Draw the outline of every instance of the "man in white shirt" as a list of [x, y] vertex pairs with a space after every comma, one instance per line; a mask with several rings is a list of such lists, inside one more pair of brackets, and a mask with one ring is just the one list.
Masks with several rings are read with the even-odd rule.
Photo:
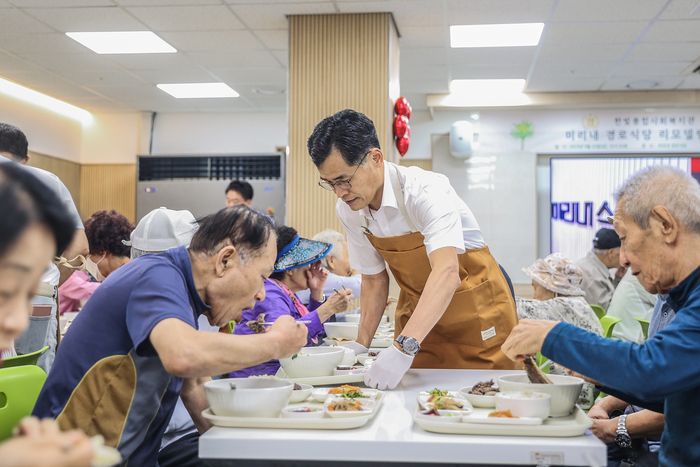
[[[72, 261], [69, 265], [61, 265], [49, 264], [47, 270], [41, 278], [41, 286], [38, 294], [33, 301], [33, 305], [50, 305], [52, 308], [50, 317], [30, 317], [30, 326], [23, 336], [18, 339], [16, 346], [19, 354], [25, 354], [41, 349], [48, 344], [49, 350], [42, 355], [37, 364], [48, 373], [53, 363], [58, 342], [57, 295], [57, 288], [70, 277], [74, 270], [70, 265], [77, 266], [80, 265]], [[61, 256], [69, 260], [87, 255], [89, 249], [82, 222], [69, 191], [57, 176], [47, 171], [34, 167], [27, 166], [28, 170], [54, 192], [67, 208], [76, 230], [73, 241]], [[9, 160], [25, 165], [29, 162], [27, 138], [19, 128], [5, 123], [0, 123], [0, 157], [0, 163]]]
[[458, 368], [513, 369], [514, 365], [499, 348], [517, 322], [517, 312], [506, 278], [490, 253], [473, 214], [452, 188], [445, 176], [414, 167], [406, 168], [384, 161], [373, 122], [363, 114], [347, 109], [320, 121], [308, 141], [309, 153], [320, 174], [320, 186], [335, 193], [338, 198], [336, 212], [346, 231], [351, 264], [363, 275], [361, 292], [362, 314], [357, 342], [350, 345], [359, 353], [366, 351], [377, 328], [387, 302], [389, 283], [385, 262], [389, 265], [401, 289], [396, 315], [396, 342], [382, 353], [365, 376], [365, 384], [382, 389], [395, 387], [409, 368]]

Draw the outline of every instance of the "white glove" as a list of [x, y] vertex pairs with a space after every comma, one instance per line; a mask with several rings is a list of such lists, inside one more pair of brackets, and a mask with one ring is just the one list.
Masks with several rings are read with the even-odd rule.
[[361, 344], [360, 344], [356, 342], [350, 342], [350, 343], [342, 345], [343, 348], [347, 348], [351, 349], [355, 351], [355, 355], [357, 355], [368, 352], [368, 349]]
[[393, 389], [398, 385], [406, 371], [409, 369], [413, 361], [414, 357], [406, 354], [397, 349], [395, 345], [391, 345], [380, 353], [376, 360], [365, 374], [364, 379], [365, 384], [371, 388], [376, 388], [380, 390]]

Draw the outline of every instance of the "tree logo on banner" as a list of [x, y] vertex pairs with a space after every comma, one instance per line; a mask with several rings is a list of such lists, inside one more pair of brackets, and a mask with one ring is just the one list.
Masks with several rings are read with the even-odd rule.
[[521, 140], [521, 150], [524, 150], [524, 142], [525, 138], [532, 136], [534, 133], [534, 127], [532, 123], [525, 121], [523, 121], [517, 124], [513, 124], [515, 129], [512, 129], [511, 134], [512, 136]]

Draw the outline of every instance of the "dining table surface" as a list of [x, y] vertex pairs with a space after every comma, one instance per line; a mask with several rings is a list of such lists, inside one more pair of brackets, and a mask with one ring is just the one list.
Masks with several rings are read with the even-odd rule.
[[[572, 437], [508, 436], [450, 434], [427, 432], [414, 423], [413, 418], [419, 392], [437, 388], [457, 391], [463, 387], [470, 387], [480, 381], [495, 380], [500, 376], [519, 372], [511, 370], [410, 369], [395, 389], [386, 391], [382, 405], [374, 418], [364, 426], [349, 430], [308, 430], [213, 427], [201, 436], [199, 442], [200, 458], [210, 460], [265, 460], [278, 462], [258, 465], [302, 465], [298, 461], [309, 461], [309, 465], [362, 465], [386, 463], [398, 463], [403, 465], [426, 464], [504, 465], [532, 465], [607, 466], [607, 446], [588, 431], [583, 435]], [[220, 462], [211, 465], [227, 465]]]

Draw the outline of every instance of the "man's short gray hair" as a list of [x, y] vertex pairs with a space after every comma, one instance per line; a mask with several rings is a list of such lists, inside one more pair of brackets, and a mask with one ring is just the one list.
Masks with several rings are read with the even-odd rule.
[[131, 247], [130, 258], [131, 260], [135, 259], [143, 255], [150, 254], [156, 254], [164, 252], [162, 251], [146, 251], [135, 248], [133, 246]]
[[619, 249], [621, 247], [617, 246], [619, 247], [615, 247], [608, 249], [606, 249], [592, 248], [592, 252], [597, 255], [606, 255], [609, 250], [617, 248]]
[[342, 251], [341, 242], [346, 242], [344, 235], [339, 232], [332, 229], [327, 229], [313, 236], [313, 240], [332, 244], [333, 246], [327, 255], [321, 260], [324, 267], [328, 267], [327, 259], [330, 255], [339, 258], [342, 256]]
[[633, 176], [615, 193], [615, 199], [619, 206], [622, 200], [621, 212], [632, 219], [643, 231], [650, 227], [649, 219], [653, 208], [660, 205], [666, 207], [672, 216], [689, 232], [700, 235], [700, 185], [691, 175], [676, 168], [656, 166], [644, 169]]

